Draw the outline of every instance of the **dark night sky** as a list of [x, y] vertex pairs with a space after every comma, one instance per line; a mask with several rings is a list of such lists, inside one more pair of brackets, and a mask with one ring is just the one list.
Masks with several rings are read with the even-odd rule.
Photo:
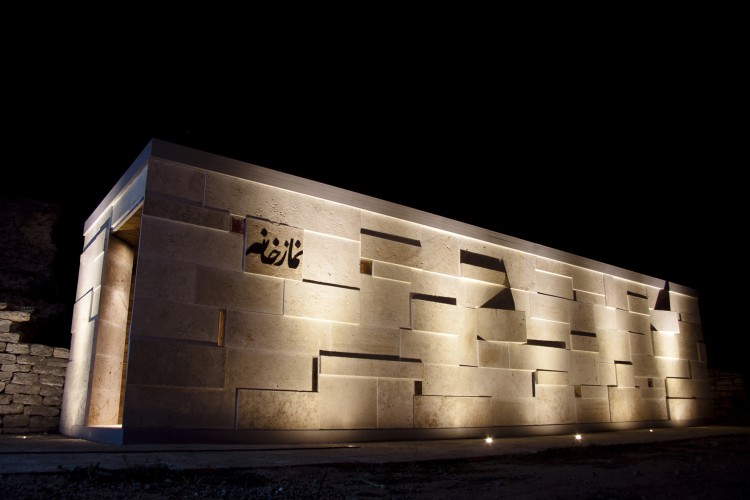
[[732, 101], [731, 76], [721, 62], [698, 50], [664, 59], [661, 53], [643, 59], [620, 48], [605, 59], [600, 53], [569, 55], [550, 48], [537, 56], [499, 66], [485, 59], [455, 57], [372, 66], [350, 62], [335, 72], [297, 60], [288, 63], [282, 76], [272, 70], [229, 70], [208, 57], [167, 59], [162, 51], [152, 58], [159, 61], [143, 66], [138, 57], [104, 62], [94, 71], [79, 60], [62, 72], [57, 53], [33, 67], [19, 60], [3, 115], [3, 194], [11, 193], [61, 204], [71, 228], [80, 228], [69, 240], [72, 256], [80, 252], [82, 223], [153, 137], [338, 186], [698, 289], [709, 351], [724, 364], [740, 365], [740, 358], [729, 346], [743, 324], [724, 315], [739, 310], [739, 299], [730, 293], [743, 257], [731, 228], [737, 231], [739, 180], [728, 173], [738, 165], [731, 153], [740, 135], [728, 127], [724, 114]]

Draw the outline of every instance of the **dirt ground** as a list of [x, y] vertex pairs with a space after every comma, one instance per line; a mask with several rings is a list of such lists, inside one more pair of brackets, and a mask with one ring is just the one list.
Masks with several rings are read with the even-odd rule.
[[6, 499], [74, 498], [79, 499], [148, 499], [299, 498], [348, 499], [381, 498], [404, 499], [476, 499], [485, 498], [540, 499], [750, 499], [750, 435], [743, 434], [654, 443], [610, 446], [586, 445], [544, 451], [539, 453], [468, 460], [392, 463], [374, 465], [354, 464], [200, 471], [171, 470], [166, 467], [137, 467], [115, 471], [95, 467], [51, 474], [0, 474], [0, 490]]

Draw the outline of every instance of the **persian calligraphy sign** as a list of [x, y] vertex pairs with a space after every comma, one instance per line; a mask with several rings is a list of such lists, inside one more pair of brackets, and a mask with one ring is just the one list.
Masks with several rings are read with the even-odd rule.
[[265, 275], [301, 280], [302, 276], [303, 251], [303, 230], [295, 228], [247, 218], [245, 226], [245, 246], [244, 267], [245, 271]]

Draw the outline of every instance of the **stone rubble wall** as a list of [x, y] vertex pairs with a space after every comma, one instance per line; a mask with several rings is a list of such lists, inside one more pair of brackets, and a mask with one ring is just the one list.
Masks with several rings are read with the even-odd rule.
[[29, 312], [12, 310], [7, 303], [0, 303], [0, 434], [48, 433], [58, 431], [66, 368], [69, 357], [69, 349], [23, 342], [22, 326], [32, 318]]
[[720, 370], [709, 370], [709, 374], [711, 383], [711, 392], [714, 402], [714, 408], [715, 416], [719, 419], [727, 419], [746, 418], [750, 417], [750, 404], [747, 395], [742, 374]]

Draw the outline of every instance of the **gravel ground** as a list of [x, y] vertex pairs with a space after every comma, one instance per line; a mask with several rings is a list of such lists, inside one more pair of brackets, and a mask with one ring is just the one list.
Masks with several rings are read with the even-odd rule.
[[750, 434], [741, 434], [656, 443], [606, 446], [592, 445], [573, 446], [536, 453], [469, 460], [431, 461], [372, 465], [352, 464], [221, 470], [171, 470], [165, 466], [135, 467], [115, 471], [94, 467], [50, 474], [0, 474], [0, 489], [5, 499], [69, 498], [74, 499], [146, 499], [301, 498], [350, 499], [376, 498], [417, 499], [489, 498], [538, 499], [556, 498], [563, 499], [750, 499]]

